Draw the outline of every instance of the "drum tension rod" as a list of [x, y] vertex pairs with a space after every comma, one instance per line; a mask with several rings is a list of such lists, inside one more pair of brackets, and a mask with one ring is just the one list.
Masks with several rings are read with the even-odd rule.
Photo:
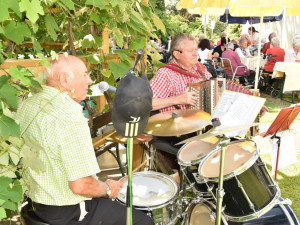
[[256, 213], [254, 204], [252, 203], [245, 190], [243, 187], [243, 184], [239, 181], [237, 177], [235, 175], [236, 181], [237, 179], [238, 186], [241, 190], [245, 197], [251, 209]]

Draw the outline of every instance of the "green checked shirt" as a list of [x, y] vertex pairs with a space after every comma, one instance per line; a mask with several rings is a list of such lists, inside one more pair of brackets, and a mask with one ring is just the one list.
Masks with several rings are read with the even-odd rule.
[[20, 122], [21, 132], [26, 128], [25, 132], [30, 139], [39, 143], [42, 148], [38, 153], [38, 157], [44, 165], [43, 171], [37, 172], [29, 167], [26, 170], [25, 175], [28, 179], [31, 187], [29, 191], [28, 196], [35, 202], [43, 204], [60, 206], [77, 204], [85, 200], [89, 199], [73, 193], [68, 185], [68, 181], [74, 181], [82, 177], [93, 176], [100, 171], [95, 155], [93, 147], [89, 128], [86, 119], [83, 114], [81, 106], [67, 95], [52, 87], [45, 86], [41, 92], [36, 94], [22, 102], [16, 114], [15, 119]]

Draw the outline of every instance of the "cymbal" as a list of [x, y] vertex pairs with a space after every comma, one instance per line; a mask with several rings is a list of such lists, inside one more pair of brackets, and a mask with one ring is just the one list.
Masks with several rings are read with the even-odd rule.
[[210, 121], [211, 115], [203, 111], [184, 109], [186, 110], [179, 110], [163, 112], [150, 117], [146, 128], [144, 131], [145, 133], [157, 136], [176, 136], [190, 133], [201, 129], [208, 125]]
[[249, 129], [250, 127], [259, 125], [261, 123], [253, 123], [249, 124], [243, 125], [231, 127], [223, 127], [221, 126], [213, 128], [207, 132], [203, 134], [189, 138], [176, 144], [177, 145], [182, 144], [196, 140], [202, 140], [204, 141], [212, 137], [217, 137], [230, 132], [242, 130]]

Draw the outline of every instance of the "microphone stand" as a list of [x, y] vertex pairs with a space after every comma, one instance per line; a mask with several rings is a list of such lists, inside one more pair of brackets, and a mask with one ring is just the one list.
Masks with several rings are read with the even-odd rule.
[[220, 138], [220, 142], [219, 144], [221, 147], [220, 165], [219, 170], [219, 185], [217, 191], [217, 207], [216, 211], [217, 211], [216, 221], [216, 225], [221, 225], [221, 221], [222, 205], [223, 198], [225, 194], [223, 187], [224, 168], [225, 160], [225, 151], [227, 146], [230, 141], [230, 138], [228, 138], [223, 135]]
[[[132, 161], [133, 155], [133, 136], [128, 136], [127, 139], [127, 164], [128, 182], [126, 200], [127, 213], [126, 220], [126, 225], [131, 225], [133, 224], [132, 211], [133, 206], [132, 193], [132, 165], [133, 159]], [[143, 53], [143, 51], [142, 49], [138, 49], [136, 60], [133, 69], [132, 69], [129, 70], [130, 73], [135, 73], [136, 68], [137, 64], [141, 57]]]
[[126, 147], [127, 153], [126, 152], [127, 158], [127, 164], [128, 182], [126, 199], [127, 214], [126, 221], [126, 225], [131, 225], [133, 224], [132, 215], [132, 168], [133, 144], [133, 138], [128, 137], [127, 140], [127, 149]]

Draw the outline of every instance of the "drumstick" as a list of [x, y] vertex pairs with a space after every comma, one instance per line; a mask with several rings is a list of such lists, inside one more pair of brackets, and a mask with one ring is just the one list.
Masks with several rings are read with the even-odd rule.
[[[142, 163], [136, 168], [132, 171], [132, 175], [134, 173], [147, 163], [150, 159], [149, 157], [147, 160], [146, 160]], [[120, 182], [121, 182], [125, 181], [128, 177], [128, 175], [127, 175], [121, 179]]]

